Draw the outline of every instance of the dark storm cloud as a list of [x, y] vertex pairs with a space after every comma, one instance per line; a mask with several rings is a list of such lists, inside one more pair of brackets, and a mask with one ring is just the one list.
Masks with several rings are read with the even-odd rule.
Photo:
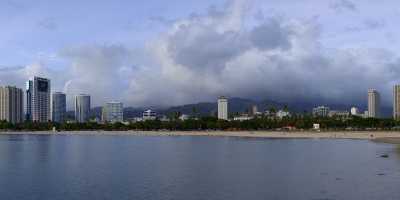
[[255, 46], [262, 50], [275, 49], [279, 48], [283, 49], [287, 49], [290, 48], [290, 43], [289, 39], [291, 32], [287, 28], [283, 27], [280, 27], [283, 25], [277, 19], [273, 18], [270, 19], [266, 20], [265, 20], [263, 24], [254, 28], [250, 34], [250, 37], [253, 44]]

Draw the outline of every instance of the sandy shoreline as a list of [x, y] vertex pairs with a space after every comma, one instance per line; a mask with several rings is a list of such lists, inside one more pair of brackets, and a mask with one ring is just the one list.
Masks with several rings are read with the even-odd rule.
[[262, 138], [300, 138], [321, 139], [325, 138], [336, 139], [364, 139], [373, 140], [379, 142], [384, 142], [391, 143], [400, 144], [400, 132], [390, 132], [378, 131], [374, 132], [370, 131], [356, 132], [348, 132], [344, 131], [332, 132], [315, 132], [311, 131], [295, 132], [280, 132], [258, 131], [243, 131], [239, 132], [219, 131], [119, 131], [82, 131], [60, 132], [56, 132], [47, 131], [43, 132], [0, 132], [0, 136], [5, 134], [10, 135], [61, 135], [108, 135], [153, 136], [192, 136], [237, 137]]

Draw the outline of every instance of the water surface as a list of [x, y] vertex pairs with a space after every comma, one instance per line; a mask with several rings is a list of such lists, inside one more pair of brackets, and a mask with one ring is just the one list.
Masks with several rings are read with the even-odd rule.
[[[394, 145], [374, 143], [366, 140], [258, 139], [251, 139], [220, 137], [150, 137], [128, 136], [44, 136], [22, 135], [0, 135], [0, 199], [14, 200], [87, 200], [91, 199], [102, 200], [155, 199], [192, 200], [295, 199], [299, 200], [330, 199], [351, 199], [356, 200], [381, 199], [400, 199], [400, 159], [398, 148]], [[390, 158], [380, 158], [384, 154], [388, 154]]]

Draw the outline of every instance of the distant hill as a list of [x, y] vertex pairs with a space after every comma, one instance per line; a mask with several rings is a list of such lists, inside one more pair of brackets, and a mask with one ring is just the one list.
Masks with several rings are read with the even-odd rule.
[[[230, 98], [229, 101], [228, 108], [230, 113], [240, 113], [247, 112], [252, 105], [257, 105], [259, 111], [262, 112], [269, 109], [273, 107], [277, 109], [281, 109], [285, 106], [288, 106], [289, 110], [296, 113], [302, 113], [306, 112], [310, 113], [314, 107], [321, 105], [329, 106], [333, 110], [349, 110], [353, 105], [339, 104], [320, 104], [313, 102], [297, 102], [287, 103], [268, 100], [257, 101], [255, 100], [240, 98]], [[179, 112], [185, 114], [192, 115], [195, 111], [198, 115], [202, 116], [206, 116], [215, 115], [217, 111], [217, 101], [213, 102], [203, 102], [194, 104], [190, 104], [179, 106], [175, 106], [167, 108], [151, 108], [159, 114], [163, 115], [167, 115], [171, 113]], [[148, 109], [146, 108], [125, 107], [124, 110], [124, 118], [128, 118], [141, 117], [144, 110]], [[91, 109], [91, 117], [96, 117], [101, 118], [101, 107], [95, 107]], [[392, 111], [390, 107], [383, 107], [381, 111], [384, 117], [390, 117]], [[70, 110], [67, 114], [69, 119], [74, 119], [74, 112]], [[359, 106], [360, 110], [364, 110], [365, 105], [361, 105], [363, 106]]]

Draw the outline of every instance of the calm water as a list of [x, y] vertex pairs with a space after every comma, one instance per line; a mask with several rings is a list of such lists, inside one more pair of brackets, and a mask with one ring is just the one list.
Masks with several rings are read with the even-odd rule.
[[[213, 200], [302, 199], [310, 200], [325, 199], [351, 199], [355, 200], [378, 199], [400, 199], [400, 158], [397, 146], [357, 140], [285, 140], [191, 137], [140, 137], [118, 136], [0, 136], [0, 199], [15, 200], [126, 200], [130, 199]], [[389, 158], [380, 158], [381, 154], [389, 154]]]

